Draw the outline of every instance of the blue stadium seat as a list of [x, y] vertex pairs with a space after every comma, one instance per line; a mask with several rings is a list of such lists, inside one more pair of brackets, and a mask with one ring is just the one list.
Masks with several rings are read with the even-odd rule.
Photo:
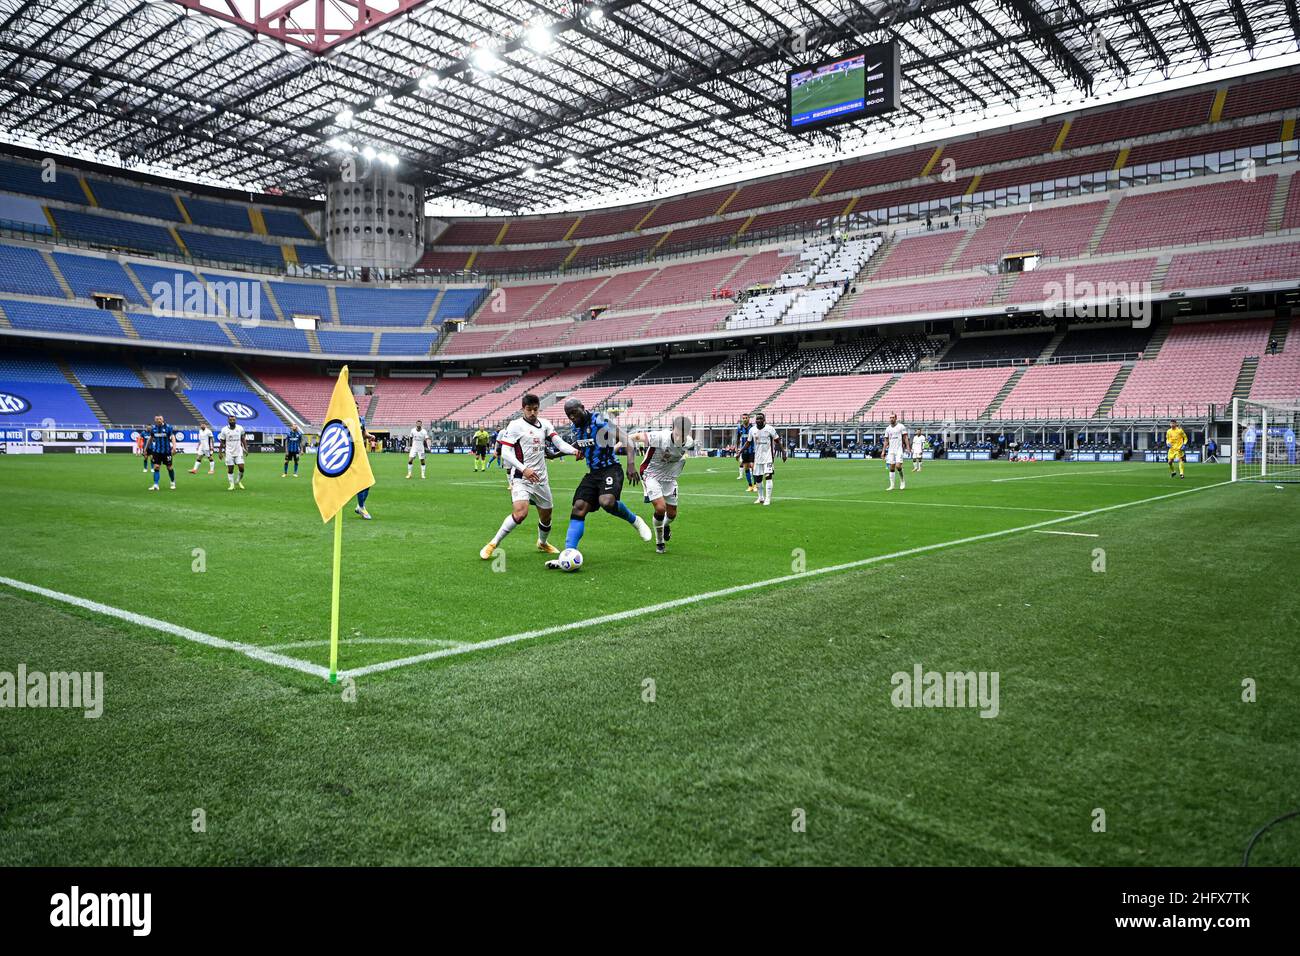
[[[182, 285], [181, 294], [182, 300], [188, 293], [188, 284], [198, 281], [196, 274], [190, 270], [172, 266], [160, 266], [137, 263], [130, 263], [128, 267], [140, 281], [152, 299], [163, 298], [174, 305], [176, 297], [175, 289], [176, 277], [180, 276]], [[166, 286], [167, 291], [159, 295], [162, 290], [156, 289], [160, 285]]]
[[114, 261], [56, 251], [53, 255], [56, 264], [76, 296], [80, 298], [89, 298], [96, 293], [121, 295], [127, 302], [139, 305], [147, 305], [132, 282], [121, 264]]
[[38, 250], [0, 244], [0, 291], [61, 298], [67, 298]]
[[68, 360], [69, 366], [79, 381], [85, 386], [146, 387], [134, 370], [122, 362], [92, 359]]
[[6, 347], [5, 351], [0, 353], [0, 382], [25, 382], [55, 384], [68, 384], [63, 373], [47, 353], [13, 350]]
[[341, 324], [349, 325], [396, 326], [423, 326], [437, 297], [437, 289], [420, 289], [412, 290], [367, 288], [340, 286], [336, 291]]
[[180, 234], [191, 255], [197, 258], [234, 263], [253, 263], [270, 266], [283, 267], [285, 263], [281, 247], [252, 239], [245, 239], [195, 232], [191, 230], [180, 230]]
[[332, 320], [327, 288], [323, 285], [315, 284], [280, 282], [269, 281], [268, 285], [287, 320], [292, 314], [315, 315], [328, 322]]
[[95, 425], [99, 420], [74, 387], [64, 380], [62, 384], [39, 382], [9, 381], [0, 376], [0, 408], [5, 411], [0, 421], [5, 425], [39, 425], [52, 421], [57, 425], [68, 426]]
[[172, 193], [156, 189], [87, 177], [87, 181], [100, 207], [121, 212], [178, 222], [184, 221]]
[[313, 233], [301, 214], [294, 211], [263, 209], [263, 217], [268, 233], [272, 236], [279, 236], [312, 240], [317, 238]]
[[284, 422], [269, 409], [259, 396], [248, 390], [247, 385], [242, 383], [237, 388], [189, 389], [184, 393], [212, 426], [225, 426], [233, 402], [237, 408], [237, 420], [246, 428], [283, 428]]
[[51, 213], [61, 234], [78, 239], [112, 248], [130, 249], [179, 255], [181, 251], [177, 246], [169, 230], [162, 226], [140, 223], [118, 217], [51, 208]]
[[4, 300], [0, 304], [14, 328], [38, 331], [64, 333], [74, 336], [88, 335], [121, 338], [125, 338], [125, 334], [112, 314], [96, 308], [12, 300]]
[[87, 200], [78, 175], [71, 170], [57, 165], [52, 168], [53, 182], [44, 182], [42, 167], [7, 160], [0, 162], [0, 190], [27, 195], [60, 200], [85, 205]]
[[195, 360], [179, 361], [171, 362], [156, 361], [145, 366], [146, 371], [165, 372], [177, 372], [181, 375], [187, 389], [210, 390], [247, 390], [248, 385], [241, 377], [224, 364]]
[[216, 345], [231, 348], [230, 340], [215, 321], [204, 319], [176, 318], [165, 316], [156, 316], [150, 313], [131, 313], [129, 317], [141, 338], [161, 342], [179, 342]]
[[253, 231], [247, 206], [231, 203], [189, 197], [181, 199], [194, 225], [248, 233]]
[[263, 325], [252, 327], [246, 327], [233, 323], [230, 328], [241, 342], [250, 348], [281, 351], [292, 351], [308, 353], [310, 349], [305, 333], [301, 330], [288, 327], [278, 327]]
[[329, 266], [333, 264], [324, 245], [307, 245], [299, 244], [295, 246], [299, 262], [305, 266]]
[[488, 292], [487, 288], [470, 288], [466, 289], [448, 289], [439, 304], [434, 323], [439, 324], [448, 319], [465, 319], [472, 315], [481, 303]]
[[368, 332], [346, 332], [323, 330], [319, 330], [317, 334], [322, 351], [335, 354], [366, 355], [370, 354], [372, 339], [372, 334]]
[[380, 338], [379, 355], [428, 355], [439, 336], [436, 332], [404, 333], [399, 332], [383, 332]]

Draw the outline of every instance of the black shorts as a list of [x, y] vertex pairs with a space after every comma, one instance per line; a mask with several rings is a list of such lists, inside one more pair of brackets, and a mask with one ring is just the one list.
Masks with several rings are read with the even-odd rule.
[[752, 451], [741, 453], [741, 459], [742, 463], [752, 465], [754, 461], [754, 455]]
[[150, 458], [153, 465], [163, 465], [171, 469], [173, 463], [173, 456], [169, 453], [162, 453], [150, 452]]
[[487, 448], [479, 448], [475, 447], [473, 450], [474, 455], [479, 458], [485, 458], [487, 454]]
[[286, 451], [285, 456], [285, 461], [293, 461], [298, 462], [300, 456], [299, 452]]
[[589, 472], [582, 480], [573, 496], [573, 502], [586, 501], [593, 507], [599, 507], [599, 498], [603, 495], [612, 495], [616, 501], [621, 499], [621, 493], [624, 481], [624, 470], [622, 466], [616, 465], [606, 468]]

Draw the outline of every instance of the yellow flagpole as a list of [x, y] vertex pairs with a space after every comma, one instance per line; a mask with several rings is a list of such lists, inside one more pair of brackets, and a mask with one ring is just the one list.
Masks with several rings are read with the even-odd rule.
[[342, 508], [335, 515], [335, 523], [331, 609], [330, 668], [330, 683], [337, 683], [338, 636], [339, 620], [341, 563], [342, 519]]

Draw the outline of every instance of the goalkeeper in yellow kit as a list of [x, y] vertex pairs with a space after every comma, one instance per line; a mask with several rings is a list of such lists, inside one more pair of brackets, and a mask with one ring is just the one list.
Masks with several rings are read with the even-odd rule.
[[1171, 420], [1171, 424], [1166, 433], [1166, 442], [1168, 449], [1168, 460], [1170, 468], [1171, 478], [1185, 478], [1185, 447], [1188, 440], [1187, 435], [1176, 420]]

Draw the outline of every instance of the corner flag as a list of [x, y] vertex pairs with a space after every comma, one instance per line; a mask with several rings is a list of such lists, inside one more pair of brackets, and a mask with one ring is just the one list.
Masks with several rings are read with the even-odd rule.
[[338, 632], [342, 534], [342, 508], [356, 493], [373, 485], [374, 477], [370, 467], [358, 411], [349, 383], [348, 368], [344, 366], [335, 385], [318, 442], [316, 466], [313, 476], [313, 494], [323, 521], [335, 520], [331, 607], [330, 664], [330, 682], [337, 682]]
[[316, 469], [313, 474], [313, 495], [324, 522], [329, 522], [357, 492], [374, 485], [374, 478], [368, 459], [357, 406], [349, 385], [348, 367], [344, 366], [335, 385], [319, 440]]

